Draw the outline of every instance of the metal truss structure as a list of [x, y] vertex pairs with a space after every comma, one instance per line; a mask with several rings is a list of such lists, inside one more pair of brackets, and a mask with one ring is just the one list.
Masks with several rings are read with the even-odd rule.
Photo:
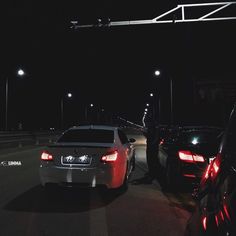
[[[71, 21], [72, 26], [70, 27], [73, 29], [85, 28], [98, 27], [104, 27], [125, 26], [134, 25], [157, 24], [175, 23], [198, 22], [208, 21], [231, 20], [236, 20], [236, 2], [216, 2], [214, 3], [206, 3], [186, 4], [182, 4], [152, 19], [144, 20], [140, 20], [118, 21], [111, 21], [108, 19], [104, 22], [100, 18], [95, 24], [79, 25], [79, 21]], [[197, 17], [193, 15], [195, 15], [196, 11], [198, 12]], [[216, 16], [220, 11], [221, 15]], [[228, 12], [223, 10], [227, 8]], [[233, 13], [232, 15], [230, 9]], [[235, 9], [235, 11], [232, 10]], [[204, 14], [201, 13], [204, 12]]]

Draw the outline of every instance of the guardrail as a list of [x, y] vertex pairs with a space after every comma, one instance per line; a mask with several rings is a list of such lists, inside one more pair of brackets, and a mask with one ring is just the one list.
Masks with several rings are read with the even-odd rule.
[[0, 134], [0, 148], [20, 147], [26, 146], [29, 145], [46, 145], [51, 143], [55, 141], [57, 137], [62, 133], [58, 131], [41, 131], [37, 132], [21, 131], [15, 132], [11, 131], [7, 132], [1, 131]]

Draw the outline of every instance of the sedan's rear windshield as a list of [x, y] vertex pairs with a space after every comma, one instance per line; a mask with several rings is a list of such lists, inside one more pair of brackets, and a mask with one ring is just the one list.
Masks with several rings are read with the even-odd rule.
[[80, 129], [76, 130], [70, 130], [66, 132], [59, 138], [57, 142], [73, 142], [92, 143], [113, 143], [114, 141], [114, 131], [110, 130], [94, 129]]
[[180, 139], [181, 143], [196, 145], [199, 144], [219, 144], [217, 143], [221, 140], [220, 139], [219, 133], [215, 132], [206, 132], [197, 131], [193, 132], [187, 132], [182, 135]]

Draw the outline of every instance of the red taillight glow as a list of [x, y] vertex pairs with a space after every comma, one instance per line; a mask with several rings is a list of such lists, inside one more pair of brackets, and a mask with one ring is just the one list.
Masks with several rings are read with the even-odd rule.
[[206, 171], [204, 175], [204, 178], [207, 179], [208, 179], [208, 178], [210, 174], [211, 165], [210, 163], [207, 167]]
[[49, 161], [53, 160], [53, 156], [47, 152], [44, 151], [41, 155], [41, 160], [48, 161]]
[[220, 163], [219, 159], [214, 159], [207, 167], [207, 168], [203, 176], [203, 179], [202, 180], [204, 181], [208, 179], [210, 176], [213, 180], [216, 177], [220, 169]]
[[224, 216], [222, 211], [220, 211], [220, 216], [222, 220], [223, 222], [224, 220]]
[[212, 178], [215, 178], [217, 175], [219, 171], [220, 163], [219, 164], [219, 159], [215, 159], [212, 164], [210, 172]]
[[219, 226], [219, 222], [218, 217], [219, 216], [215, 215], [215, 220], [217, 227]]
[[226, 216], [229, 220], [230, 218], [230, 217], [226, 204], [224, 204], [223, 208]]
[[203, 162], [205, 161], [203, 156], [194, 154], [190, 151], [182, 150], [183, 151], [179, 151], [178, 153], [180, 160], [187, 162]]
[[216, 174], [219, 170], [219, 166], [216, 160], [215, 162], [214, 160], [213, 165], [213, 169]]
[[193, 154], [193, 160], [196, 162], [204, 162], [205, 161], [203, 156], [199, 155]]
[[205, 216], [202, 221], [202, 224], [205, 231], [207, 229], [207, 225], [206, 222], [207, 218]]
[[183, 176], [191, 178], [196, 178], [196, 175], [192, 174], [183, 174]]
[[104, 162], [112, 162], [116, 161], [118, 156], [118, 152], [117, 151], [113, 151], [113, 152], [107, 154], [103, 156], [102, 156], [101, 160]]

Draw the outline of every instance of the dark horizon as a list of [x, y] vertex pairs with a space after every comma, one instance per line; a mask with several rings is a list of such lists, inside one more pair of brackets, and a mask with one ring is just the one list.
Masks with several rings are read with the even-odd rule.
[[[83, 29], [75, 32], [69, 28], [69, 21], [77, 15], [83, 19], [89, 21], [100, 15], [105, 17], [110, 13], [116, 21], [128, 18], [139, 19], [149, 18], [168, 10], [176, 5], [160, 3], [138, 4], [134, 9], [130, 3], [122, 12], [122, 4], [116, 7], [103, 1], [101, 5], [94, 4], [92, 9], [88, 3], [73, 4], [64, 8], [60, 5], [51, 5], [37, 4], [33, 6], [26, 1], [24, 5], [8, 6], [6, 10], [3, 23], [2, 64], [0, 89], [1, 93], [1, 102], [0, 129], [4, 128], [5, 98], [5, 78], [9, 76], [9, 127], [15, 128], [19, 122], [24, 123], [23, 127], [31, 129], [36, 128], [54, 126], [60, 126], [60, 100], [70, 91], [73, 95], [71, 101], [65, 98], [65, 118], [70, 123], [81, 120], [85, 111], [85, 106], [92, 103], [101, 108], [132, 121], [141, 123], [145, 105], [149, 100], [149, 93], [161, 89], [162, 123], [169, 123], [170, 90], [169, 81], [173, 79], [173, 86], [175, 122], [196, 122], [197, 117], [204, 122], [214, 122], [214, 115], [217, 111], [216, 101], [205, 104], [205, 108], [199, 106], [196, 102], [196, 82], [199, 90], [199, 81], [235, 81], [234, 59], [236, 37], [234, 33], [236, 21], [201, 22], [193, 23], [134, 26], [111, 28]], [[231, 100], [226, 99], [220, 100], [225, 108], [225, 117], [219, 119], [218, 123], [224, 123], [235, 98], [234, 94]], [[16, 77], [15, 72], [20, 67], [26, 71], [27, 75], [21, 79]], [[161, 70], [161, 82], [157, 82], [153, 72], [157, 69]]]

